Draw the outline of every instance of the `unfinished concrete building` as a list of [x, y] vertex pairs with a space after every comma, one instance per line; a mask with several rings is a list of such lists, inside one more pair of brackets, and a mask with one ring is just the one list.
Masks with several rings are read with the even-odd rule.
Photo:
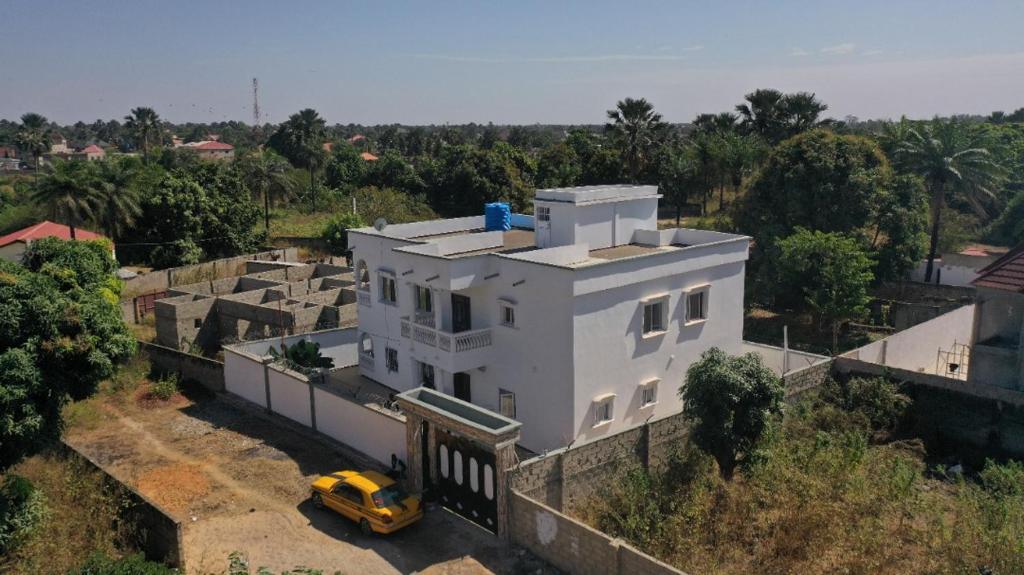
[[168, 291], [168, 297], [158, 300], [155, 305], [157, 343], [176, 349], [209, 352], [216, 351], [223, 344], [356, 324], [356, 298], [352, 270], [346, 267], [324, 264], [300, 264], [281, 262], [249, 262], [246, 275], [174, 287]]

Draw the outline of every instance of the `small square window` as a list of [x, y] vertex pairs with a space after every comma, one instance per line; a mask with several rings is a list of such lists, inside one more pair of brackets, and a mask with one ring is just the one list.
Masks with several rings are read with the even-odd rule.
[[386, 350], [386, 367], [389, 372], [399, 372], [398, 355], [397, 350], [392, 348], [387, 347]]
[[382, 302], [393, 304], [397, 303], [397, 296], [396, 281], [394, 277], [384, 275], [380, 275], [380, 287], [381, 289], [380, 298]]
[[203, 320], [200, 318], [195, 318], [194, 321], [194, 329], [198, 329], [202, 328]]
[[640, 390], [640, 408], [643, 408], [651, 406], [657, 403], [657, 390], [659, 381], [657, 378], [641, 384]]
[[509, 327], [516, 327], [515, 307], [507, 304], [501, 304], [500, 309], [502, 325]]
[[686, 294], [686, 312], [685, 319], [686, 323], [705, 321], [707, 317], [708, 289], [707, 287], [691, 291]]
[[596, 427], [609, 423], [613, 420], [614, 410], [614, 395], [610, 395], [599, 398], [595, 400], [595, 418], [593, 426]]
[[536, 211], [536, 217], [537, 221], [542, 222], [550, 222], [550, 208], [546, 206], [537, 206]]
[[644, 335], [650, 335], [659, 333], [665, 331], [666, 325], [667, 298], [663, 297], [652, 301], [647, 301], [643, 303], [643, 322], [642, 331]]

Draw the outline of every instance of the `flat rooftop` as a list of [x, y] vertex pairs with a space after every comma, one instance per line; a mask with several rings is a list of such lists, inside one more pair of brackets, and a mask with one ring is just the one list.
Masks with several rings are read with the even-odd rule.
[[541, 201], [560, 202], [581, 205], [596, 203], [613, 202], [642, 199], [660, 198], [657, 186], [643, 186], [627, 184], [614, 185], [584, 186], [579, 187], [538, 189], [534, 198]]
[[603, 260], [616, 260], [658, 252], [668, 251], [672, 248], [684, 248], [689, 246], [682, 244], [671, 244], [667, 246], [661, 246], [645, 245], [632, 243], [623, 245], [592, 250], [588, 253], [591, 258]]

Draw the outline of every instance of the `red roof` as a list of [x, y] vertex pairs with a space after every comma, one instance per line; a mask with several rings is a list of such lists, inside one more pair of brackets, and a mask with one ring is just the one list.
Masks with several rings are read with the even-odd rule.
[[375, 161], [379, 159], [378, 157], [368, 152], [362, 152], [360, 155], [361, 158], [366, 161]]
[[979, 271], [979, 276], [971, 283], [976, 286], [998, 289], [1014, 292], [1024, 293], [1024, 244], [1021, 244], [988, 266]]
[[[55, 237], [66, 240], [70, 240], [70, 228], [64, 225], [48, 221], [44, 221], [31, 226], [0, 237], [0, 247], [1, 247], [17, 242], [26, 242], [47, 237]], [[76, 228], [76, 240], [86, 240], [101, 239], [105, 236], [80, 228]]]
[[210, 140], [211, 141], [204, 141], [187, 144], [196, 149], [201, 150], [233, 150], [234, 146], [222, 142]]
[[104, 153], [104, 150], [98, 146], [94, 144], [88, 146], [81, 150], [81, 153]]

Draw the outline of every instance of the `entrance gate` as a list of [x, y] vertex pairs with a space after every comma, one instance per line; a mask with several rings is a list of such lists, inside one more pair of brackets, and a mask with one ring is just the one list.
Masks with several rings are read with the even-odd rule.
[[440, 501], [446, 508], [493, 532], [496, 531], [497, 512], [495, 464], [495, 454], [473, 441], [450, 434], [445, 430], [439, 429], [436, 433], [437, 452], [435, 455], [438, 466], [437, 484]]

